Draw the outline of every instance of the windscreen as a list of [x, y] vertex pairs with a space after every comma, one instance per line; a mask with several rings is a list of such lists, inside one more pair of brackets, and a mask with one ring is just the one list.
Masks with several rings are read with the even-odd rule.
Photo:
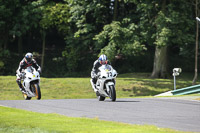
[[26, 70], [31, 73], [34, 71], [32, 67], [27, 67]]
[[112, 70], [111, 69], [111, 66], [106, 64], [107, 65], [103, 65], [102, 64], [101, 69], [108, 71]]

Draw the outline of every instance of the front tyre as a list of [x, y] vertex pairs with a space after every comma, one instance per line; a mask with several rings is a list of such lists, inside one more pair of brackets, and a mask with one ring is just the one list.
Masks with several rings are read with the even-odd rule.
[[40, 88], [38, 83], [34, 83], [36, 84], [32, 84], [32, 86], [36, 97], [39, 101], [41, 98], [41, 93]]
[[112, 101], [116, 101], [116, 95], [115, 86], [113, 85], [111, 86], [109, 86], [110, 92], [109, 91], [109, 96]]

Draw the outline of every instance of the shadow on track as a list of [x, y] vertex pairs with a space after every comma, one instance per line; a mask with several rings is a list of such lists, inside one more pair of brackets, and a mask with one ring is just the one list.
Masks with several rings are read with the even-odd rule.
[[[142, 102], [140, 101], [136, 101], [130, 100], [132, 101], [121, 100], [117, 100], [114, 102]], [[107, 102], [112, 102], [114, 101], [108, 100], [104, 101]]]

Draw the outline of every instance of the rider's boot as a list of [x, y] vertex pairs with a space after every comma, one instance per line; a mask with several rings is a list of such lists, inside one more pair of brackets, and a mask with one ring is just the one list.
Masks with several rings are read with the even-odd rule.
[[97, 90], [96, 92], [96, 96], [100, 96], [100, 94]]
[[20, 88], [20, 90], [22, 93], [26, 93], [25, 89], [23, 88], [24, 87]]
[[96, 94], [96, 96], [100, 96], [100, 94], [96, 88], [95, 86], [97, 85], [93, 84], [93, 89]]
[[96, 94], [96, 96], [100, 96], [99, 92], [98, 91], [95, 86], [97, 85], [93, 84], [93, 89]]
[[92, 78], [90, 81], [93, 89], [96, 94], [97, 90], [95, 86], [96, 86], [93, 81]]
[[25, 93], [25, 90], [23, 86], [22, 85], [20, 80], [16, 80], [17, 83], [21, 92], [24, 93]]

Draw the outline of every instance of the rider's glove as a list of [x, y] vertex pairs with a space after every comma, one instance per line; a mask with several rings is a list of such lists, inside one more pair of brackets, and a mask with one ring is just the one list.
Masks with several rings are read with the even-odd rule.
[[41, 73], [41, 68], [39, 67], [37, 71], [39, 72], [40, 75]]
[[24, 74], [23, 72], [19, 74], [19, 77], [22, 79], [26, 78], [25, 77], [25, 72]]
[[95, 72], [93, 76], [96, 78], [97, 76], [97, 74]]
[[21, 74], [20, 72], [19, 77], [22, 78], [22, 73]]
[[41, 70], [38, 70], [39, 74], [41, 74]]
[[97, 74], [97, 77], [100, 77], [101, 75], [101, 73], [99, 71]]

